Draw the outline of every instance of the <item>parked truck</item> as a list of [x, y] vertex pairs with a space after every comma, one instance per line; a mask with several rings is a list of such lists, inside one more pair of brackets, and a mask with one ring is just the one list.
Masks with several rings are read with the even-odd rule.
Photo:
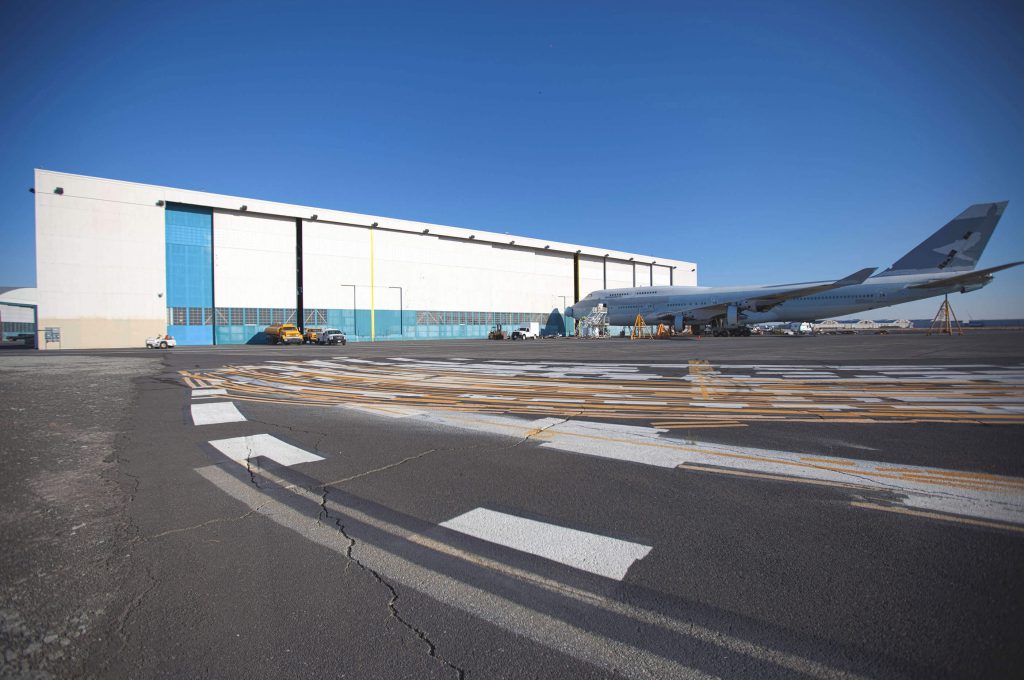
[[338, 329], [328, 328], [319, 333], [317, 343], [324, 345], [333, 345], [338, 344], [345, 345], [347, 342], [347, 338], [344, 332]]
[[537, 339], [540, 335], [540, 327], [538, 322], [531, 322], [529, 326], [522, 326], [513, 330], [511, 334], [511, 339], [515, 340], [524, 339]]
[[266, 327], [264, 332], [268, 339], [269, 344], [302, 344], [304, 340], [303, 336], [294, 324], [279, 324]]

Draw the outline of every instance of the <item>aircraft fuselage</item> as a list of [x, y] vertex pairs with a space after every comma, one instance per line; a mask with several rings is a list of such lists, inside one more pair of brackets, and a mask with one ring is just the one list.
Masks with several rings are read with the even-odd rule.
[[652, 324], [665, 321], [670, 314], [677, 325], [709, 323], [722, 314], [708, 315], [706, 310], [717, 305], [731, 305], [735, 307], [736, 321], [741, 324], [810, 321], [849, 315], [869, 310], [956, 292], [967, 292], [981, 288], [991, 280], [966, 285], [955, 283], [941, 287], [915, 288], [911, 286], [940, 278], [933, 274], [876, 277], [857, 284], [786, 300], [760, 312], [755, 305], [744, 306], [745, 299], [812, 286], [820, 282], [800, 283], [768, 286], [722, 287], [661, 286], [598, 290], [567, 309], [567, 315], [581, 319], [600, 303], [608, 309], [608, 323], [612, 325], [632, 325], [638, 313], [643, 316], [645, 323]]

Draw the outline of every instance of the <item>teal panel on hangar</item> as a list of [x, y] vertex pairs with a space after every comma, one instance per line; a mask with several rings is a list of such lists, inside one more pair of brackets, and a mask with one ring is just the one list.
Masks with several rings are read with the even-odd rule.
[[166, 302], [168, 310], [168, 333], [176, 338], [178, 345], [213, 345], [213, 250], [212, 209], [172, 203], [165, 207]]

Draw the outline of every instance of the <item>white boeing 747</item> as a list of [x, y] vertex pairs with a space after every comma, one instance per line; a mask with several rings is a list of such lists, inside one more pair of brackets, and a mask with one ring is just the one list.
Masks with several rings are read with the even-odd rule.
[[980, 289], [992, 281], [994, 273], [1024, 263], [1020, 261], [979, 270], [975, 267], [1007, 205], [1006, 201], [972, 205], [886, 270], [874, 276], [875, 267], [863, 269], [844, 278], [833, 281], [738, 287], [663, 286], [597, 290], [565, 310], [568, 317], [583, 318], [600, 305], [605, 306], [609, 325], [632, 326], [638, 313], [649, 326], [660, 323], [672, 324], [680, 332], [688, 325], [696, 335], [710, 324], [715, 334], [750, 335], [748, 324], [814, 321], [956, 292], [965, 293]]

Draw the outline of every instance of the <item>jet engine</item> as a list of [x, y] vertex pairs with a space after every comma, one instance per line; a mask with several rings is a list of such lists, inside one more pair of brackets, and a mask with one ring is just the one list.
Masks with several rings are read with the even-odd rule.
[[736, 305], [728, 305], [726, 313], [726, 324], [730, 327], [738, 324], [738, 309]]

